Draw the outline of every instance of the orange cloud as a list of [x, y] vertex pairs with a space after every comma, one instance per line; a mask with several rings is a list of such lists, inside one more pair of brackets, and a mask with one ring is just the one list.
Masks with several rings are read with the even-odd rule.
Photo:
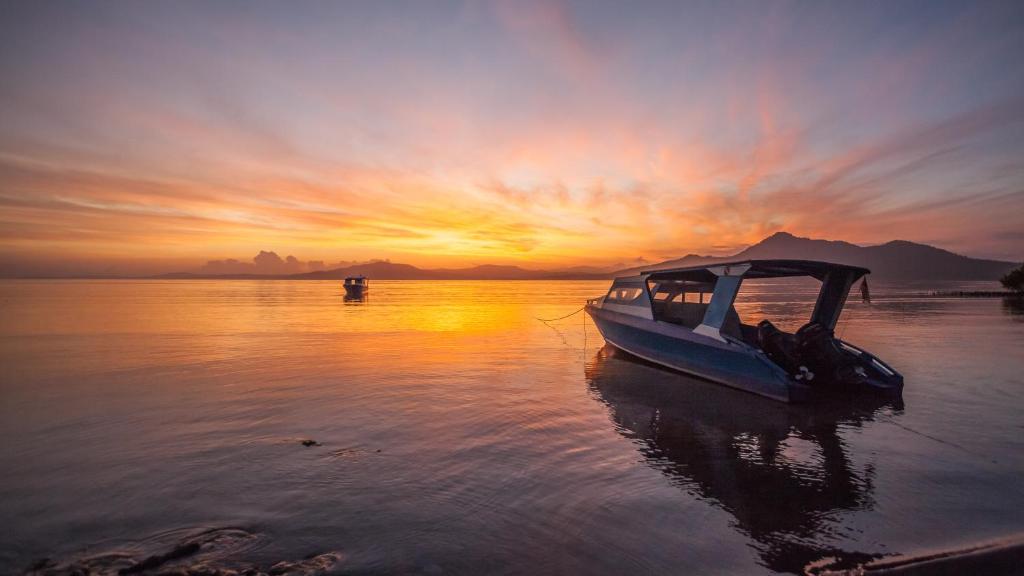
[[999, 24], [1009, 17], [979, 6], [921, 24], [919, 18], [890, 25], [889, 14], [822, 14], [809, 6], [778, 6], [759, 16], [718, 7], [608, 12], [598, 6], [542, 2], [418, 11], [414, 19], [384, 7], [359, 16], [295, 12], [303, 27], [272, 26], [261, 11], [213, 28], [203, 13], [118, 13], [90, 28], [73, 19], [36, 18], [55, 46], [45, 50], [33, 28], [5, 26], [1, 41], [26, 61], [4, 60], [0, 134], [0, 257], [42, 262], [132, 263], [135, 268], [170, 269], [247, 256], [265, 248], [317, 261], [388, 259], [429, 266], [501, 263], [539, 266], [594, 265], [732, 250], [778, 231], [871, 243], [904, 237], [978, 255], [1017, 258], [1024, 211], [1020, 129], [1024, 112], [1019, 67], [978, 64], [1016, 61], [1017, 29]]

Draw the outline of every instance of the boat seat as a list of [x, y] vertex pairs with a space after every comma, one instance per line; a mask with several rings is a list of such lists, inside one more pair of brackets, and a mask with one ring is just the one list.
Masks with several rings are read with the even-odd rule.
[[690, 328], [695, 328], [701, 323], [703, 319], [708, 306], [707, 304], [693, 303], [684, 302], [679, 304], [679, 315], [682, 324]]
[[[740, 319], [734, 307], [730, 307], [728, 312], [720, 329], [720, 334], [727, 335], [742, 340], [743, 338]], [[691, 328], [695, 328], [702, 323], [705, 314], [709, 304], [704, 304], [686, 303], [683, 321], [685, 325]]]
[[[685, 302], [655, 301], [654, 306], [655, 319], [681, 325], [692, 329], [701, 324], [709, 304]], [[744, 337], [740, 319], [734, 307], [732, 307], [727, 314], [720, 331], [724, 334], [743, 341]]]
[[685, 326], [689, 328], [694, 328], [699, 325], [703, 318], [708, 304], [693, 303], [674, 301], [675, 302], [663, 301], [656, 301], [654, 307], [655, 316], [657, 320], [665, 321]]

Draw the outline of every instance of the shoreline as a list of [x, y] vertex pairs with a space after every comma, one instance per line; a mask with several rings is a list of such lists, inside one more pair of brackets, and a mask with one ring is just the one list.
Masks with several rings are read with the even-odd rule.
[[884, 557], [849, 568], [838, 566], [834, 558], [829, 558], [807, 565], [804, 573], [809, 576], [862, 576], [874, 574], [906, 575], [960, 574], [1010, 575], [1024, 573], [1024, 533], [1018, 533], [1007, 537], [979, 542], [975, 544], [935, 551]]
[[1001, 298], [1024, 299], [1024, 293], [1020, 292], [1002, 291], [934, 291], [921, 295], [933, 297], [973, 298]]

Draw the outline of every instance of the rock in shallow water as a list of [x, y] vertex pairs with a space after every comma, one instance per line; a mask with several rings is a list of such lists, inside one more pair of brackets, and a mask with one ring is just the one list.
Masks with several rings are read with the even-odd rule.
[[171, 561], [191, 556], [199, 552], [201, 548], [201, 544], [195, 541], [181, 543], [165, 554], [161, 554], [150, 556], [138, 563], [128, 567], [119, 570], [119, 575], [123, 576], [127, 575], [140, 573], [145, 571], [154, 569], [164, 565]]
[[312, 576], [326, 574], [341, 560], [341, 555], [333, 552], [320, 554], [296, 561], [281, 561], [264, 568], [247, 561], [244, 557], [247, 549], [241, 543], [256, 540], [258, 535], [236, 528], [206, 530], [182, 540], [162, 553], [139, 555], [118, 552], [74, 558], [61, 562], [48, 559], [39, 560], [26, 569], [25, 576], [260, 576]]
[[269, 576], [300, 576], [324, 574], [340, 561], [341, 557], [335, 553], [325, 553], [308, 558], [298, 562], [280, 562], [272, 566], [268, 572]]

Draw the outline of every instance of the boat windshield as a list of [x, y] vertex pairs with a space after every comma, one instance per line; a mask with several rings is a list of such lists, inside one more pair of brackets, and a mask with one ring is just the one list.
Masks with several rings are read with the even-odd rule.
[[605, 301], [622, 303], [631, 302], [637, 299], [642, 292], [642, 288], [638, 287], [615, 287], [610, 290]]
[[649, 302], [646, 296], [646, 288], [642, 279], [635, 278], [616, 280], [605, 297], [604, 302], [610, 304], [643, 307], [645, 308], [649, 306]]

